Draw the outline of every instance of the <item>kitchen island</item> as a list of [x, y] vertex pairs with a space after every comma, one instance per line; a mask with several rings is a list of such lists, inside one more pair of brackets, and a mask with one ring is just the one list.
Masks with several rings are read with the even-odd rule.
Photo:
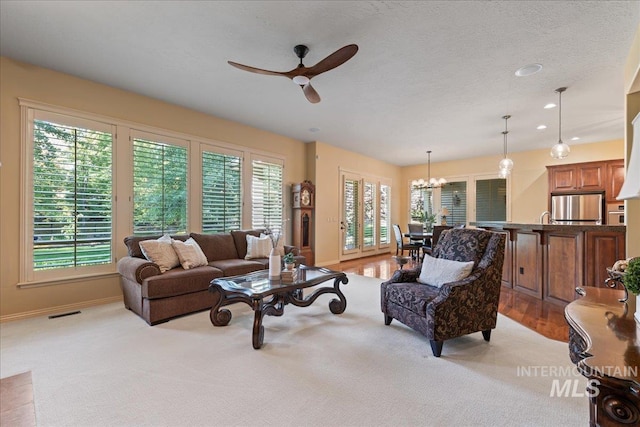
[[617, 260], [625, 258], [625, 241], [626, 227], [622, 225], [578, 225], [518, 223], [495, 221], [470, 222], [471, 226], [507, 234], [502, 282], [504, 286], [549, 301], [565, 305], [577, 298], [574, 288], [588, 286], [605, 287], [604, 281], [608, 277], [606, 268], [612, 266]]

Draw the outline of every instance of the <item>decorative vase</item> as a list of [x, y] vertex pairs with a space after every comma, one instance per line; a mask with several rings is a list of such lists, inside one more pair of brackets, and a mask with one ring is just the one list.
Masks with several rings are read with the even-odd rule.
[[295, 266], [295, 263], [285, 263], [285, 270], [293, 270]]
[[277, 250], [273, 248], [270, 253], [269, 258], [269, 278], [273, 280], [274, 279], [279, 279], [281, 272], [281, 258]]

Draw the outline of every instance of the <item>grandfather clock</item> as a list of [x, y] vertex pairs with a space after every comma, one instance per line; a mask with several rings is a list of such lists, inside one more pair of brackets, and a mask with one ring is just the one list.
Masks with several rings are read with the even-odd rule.
[[315, 196], [315, 187], [310, 181], [306, 180], [303, 183], [292, 185], [293, 229], [293, 245], [300, 248], [300, 254], [306, 258], [306, 265], [310, 266], [314, 265], [314, 256], [312, 244], [313, 242], [313, 226], [312, 222]]

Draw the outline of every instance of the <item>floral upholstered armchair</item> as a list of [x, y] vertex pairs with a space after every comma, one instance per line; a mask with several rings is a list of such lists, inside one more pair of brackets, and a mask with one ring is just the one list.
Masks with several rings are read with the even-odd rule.
[[478, 229], [451, 229], [443, 232], [433, 252], [433, 257], [426, 256], [422, 264], [413, 269], [397, 270], [389, 280], [381, 284], [381, 308], [384, 315], [385, 324], [389, 325], [394, 318], [429, 338], [434, 357], [440, 357], [445, 340], [481, 331], [486, 341], [490, 340], [491, 331], [496, 326], [505, 243], [505, 235]]

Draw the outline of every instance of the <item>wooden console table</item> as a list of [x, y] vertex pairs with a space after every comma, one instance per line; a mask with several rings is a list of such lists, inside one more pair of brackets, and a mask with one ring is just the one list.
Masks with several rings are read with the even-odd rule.
[[640, 426], [640, 325], [634, 319], [636, 301], [632, 295], [626, 304], [618, 301], [625, 293], [621, 290], [586, 287], [586, 295], [566, 306], [565, 317], [569, 325], [569, 346], [571, 359], [581, 373], [590, 380], [587, 392], [589, 400], [591, 426]]

